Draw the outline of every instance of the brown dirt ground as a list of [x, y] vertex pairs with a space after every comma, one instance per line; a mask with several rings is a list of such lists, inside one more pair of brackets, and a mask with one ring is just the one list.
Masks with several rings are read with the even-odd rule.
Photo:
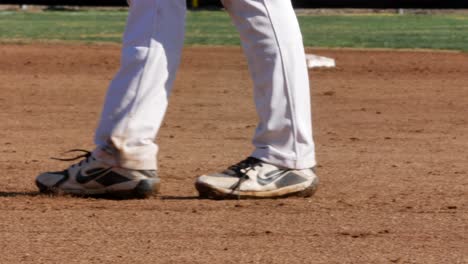
[[166, 121], [159, 136], [161, 173], [164, 183], [160, 197], [144, 200], [120, 201], [37, 195], [33, 180], [38, 172], [63, 168], [68, 165], [48, 159], [72, 148], [92, 148], [92, 138], [107, 85], [118, 66], [119, 47], [114, 45], [0, 45], [0, 172], [0, 263], [468, 263], [468, 117], [467, 113], [468, 83], [468, 54], [443, 52], [331, 50], [312, 50], [317, 53], [337, 58], [338, 68], [311, 71], [315, 138], [320, 165], [321, 186], [315, 197], [308, 199], [222, 201], [198, 200], [192, 184], [197, 174], [219, 170], [243, 158], [251, 151], [250, 140], [256, 121], [246, 63], [239, 48], [197, 47], [186, 48]]

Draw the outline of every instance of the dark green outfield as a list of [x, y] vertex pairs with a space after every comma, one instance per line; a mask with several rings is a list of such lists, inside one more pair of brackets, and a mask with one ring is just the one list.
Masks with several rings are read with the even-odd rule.
[[[372, 14], [368, 15], [300, 15], [299, 19], [301, 24], [306, 46], [321, 47], [395, 48], [418, 48], [459, 50], [468, 51], [468, 15], [383, 15]], [[125, 25], [126, 11], [49, 11], [36, 13], [10, 12], [0, 12], [0, 42], [64, 41], [97, 42], [119, 42]], [[226, 13], [221, 11], [188, 12], [186, 43], [190, 45], [239, 45], [239, 38]]]

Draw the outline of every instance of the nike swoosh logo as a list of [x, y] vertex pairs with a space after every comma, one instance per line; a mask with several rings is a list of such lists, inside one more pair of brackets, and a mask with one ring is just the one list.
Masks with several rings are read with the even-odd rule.
[[257, 177], [257, 181], [260, 185], [264, 186], [269, 184], [275, 181], [281, 177], [289, 173], [289, 170], [275, 170], [277, 171], [272, 171], [264, 175], [268, 177], [267, 178], [263, 178]]
[[113, 168], [106, 168], [108, 169], [102, 168], [98, 169], [94, 169], [87, 171], [87, 175], [83, 175], [82, 171], [80, 169], [78, 172], [76, 176], [76, 181], [81, 184], [85, 184], [90, 182], [90, 181], [94, 180], [99, 177], [104, 175], [112, 169]]

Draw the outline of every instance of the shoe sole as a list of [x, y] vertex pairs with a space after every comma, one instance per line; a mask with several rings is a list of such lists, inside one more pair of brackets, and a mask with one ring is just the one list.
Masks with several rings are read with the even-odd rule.
[[141, 180], [135, 188], [128, 190], [120, 190], [116, 191], [112, 190], [93, 190], [93, 192], [75, 189], [69, 189], [51, 188], [37, 181], [36, 180], [36, 184], [39, 189], [40, 193], [52, 195], [70, 195], [82, 197], [102, 198], [115, 199], [143, 199], [148, 198], [152, 196], [156, 196], [159, 192], [160, 186], [159, 180]]
[[209, 185], [202, 183], [196, 182], [195, 185], [201, 199], [212, 199], [216, 200], [229, 199], [275, 199], [291, 197], [298, 197], [307, 198], [313, 196], [317, 190], [319, 181], [317, 177], [306, 187], [298, 190], [294, 190], [294, 186], [291, 186], [276, 190], [272, 191], [264, 192], [245, 192], [233, 193], [232, 190], [228, 190], [218, 189]]

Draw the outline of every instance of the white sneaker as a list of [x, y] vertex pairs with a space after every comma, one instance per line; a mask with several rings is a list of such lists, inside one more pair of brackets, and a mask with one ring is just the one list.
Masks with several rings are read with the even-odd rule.
[[[81, 158], [85, 158], [78, 163], [71, 166], [66, 170], [58, 172], [47, 172], [39, 175], [36, 179], [36, 183], [41, 193], [64, 194], [69, 194], [83, 196], [99, 196], [103, 195], [108, 196], [127, 199], [132, 198], [145, 198], [157, 193], [159, 188], [160, 181], [155, 170], [132, 170], [108, 165], [94, 158], [90, 152], [84, 151], [87, 154], [71, 159], [58, 159], [67, 161]], [[72, 150], [75, 151], [83, 151], [81, 150]]]
[[202, 198], [222, 199], [243, 198], [278, 198], [291, 196], [308, 197], [312, 196], [316, 191], [318, 184], [318, 178], [315, 174], [313, 169], [295, 170], [276, 166], [252, 157], [250, 157], [245, 160], [233, 165], [223, 172], [200, 176], [196, 181], [195, 186]]

